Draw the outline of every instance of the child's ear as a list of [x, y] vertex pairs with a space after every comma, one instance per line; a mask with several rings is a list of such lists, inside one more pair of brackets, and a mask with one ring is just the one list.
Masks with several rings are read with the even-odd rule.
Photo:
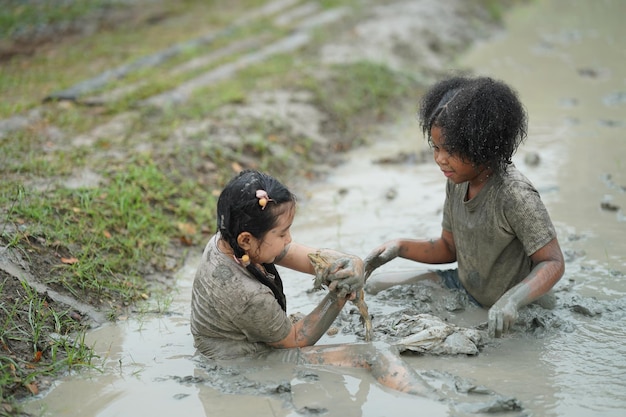
[[238, 244], [240, 248], [247, 252], [251, 249], [252, 245], [252, 239], [254, 239], [250, 232], [243, 232], [238, 235], [237, 240]]

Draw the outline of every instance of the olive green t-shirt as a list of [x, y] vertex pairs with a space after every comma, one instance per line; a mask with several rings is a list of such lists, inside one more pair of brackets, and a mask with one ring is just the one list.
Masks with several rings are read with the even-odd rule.
[[524, 279], [531, 270], [530, 256], [557, 236], [549, 215], [537, 191], [527, 178], [511, 165], [506, 172], [490, 178], [478, 194], [469, 201], [465, 201], [469, 183], [456, 184], [448, 180], [442, 225], [444, 229], [452, 232], [456, 245], [459, 279], [467, 291], [483, 306], [490, 307], [509, 289]]
[[250, 355], [272, 349], [265, 343], [276, 342], [285, 338], [291, 330], [291, 321], [275, 298], [271, 290], [256, 279], [241, 265], [235, 262], [233, 258], [222, 253], [217, 246], [219, 235], [215, 235], [210, 240], [205, 249], [194, 279], [191, 304], [191, 331], [194, 338], [194, 346], [203, 354], [213, 359], [225, 359]]

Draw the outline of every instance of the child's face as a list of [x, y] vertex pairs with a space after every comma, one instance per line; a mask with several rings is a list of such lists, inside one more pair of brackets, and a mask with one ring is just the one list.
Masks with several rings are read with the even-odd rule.
[[252, 247], [249, 253], [252, 261], [256, 263], [273, 263], [276, 257], [283, 252], [284, 248], [292, 241], [290, 233], [290, 228], [294, 219], [295, 211], [294, 206], [279, 215], [276, 227], [268, 231], [262, 239], [253, 238]]
[[434, 125], [431, 129], [431, 139], [434, 156], [435, 161], [445, 176], [456, 184], [467, 182], [480, 181], [485, 171], [482, 169], [478, 169], [470, 162], [465, 160], [458, 155], [451, 155], [447, 150], [445, 146], [445, 139], [441, 128]]

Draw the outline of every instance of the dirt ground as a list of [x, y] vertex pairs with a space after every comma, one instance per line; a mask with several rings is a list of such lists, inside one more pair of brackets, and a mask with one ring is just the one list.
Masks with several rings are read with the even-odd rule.
[[[426, 0], [418, 2], [400, 1], [367, 2], [371, 6], [358, 22], [352, 21], [332, 44], [318, 46], [320, 69], [332, 63], [363, 60], [379, 60], [392, 67], [407, 70], [417, 62], [435, 77], [456, 54], [476, 39], [498, 29], [492, 18], [483, 8], [458, 0]], [[212, 121], [218, 120], [223, 129], [224, 147], [228, 148], [228, 137], [238, 128], [239, 118], [243, 115], [256, 120], [275, 120], [278, 116], [291, 131], [301, 132], [320, 140], [310, 152], [316, 153], [316, 167], [311, 169], [305, 181], [313, 180], [331, 166], [340, 162], [340, 152], [355, 145], [342, 142], [341, 127], [337, 121], [327, 119], [321, 109], [317, 109], [304, 92], [282, 91], [254, 91], [246, 104], [229, 108], [212, 115]], [[71, 311], [78, 327], [97, 325], [107, 319], [107, 306], [102, 306], [96, 295], [85, 293], [77, 297], [60, 288], [49, 287], [46, 283], [47, 274], [70, 250], [63, 245], [53, 246], [41, 243], [36, 236], [31, 236], [28, 253], [13, 252], [3, 247], [9, 242], [3, 241], [0, 250], [0, 282], [4, 283], [2, 287], [2, 301], [8, 305], [23, 295], [24, 287], [19, 277], [26, 277], [29, 284], [46, 297], [48, 308], [58, 311]], [[109, 14], [104, 13], [64, 26], [50, 27], [2, 42], [0, 60], [18, 56], [35, 56], [41, 53], [50, 53], [56, 48], [71, 47], [71, 39], [87, 32], [116, 30], [116, 25], [132, 23], [136, 25], [165, 25], [169, 16], [160, 15], [157, 7], [153, 10], [126, 8], [121, 10], [109, 9]], [[188, 167], [183, 159], [172, 157], [172, 153], [162, 152], [162, 163], [197, 177], [199, 185], [216, 180], [211, 175], [216, 167]], [[145, 271], [156, 285], [168, 285], [171, 273], [188, 247], [181, 245], [171, 247], [169, 269]], [[40, 121], [35, 113], [19, 114], [9, 120], [1, 121], [0, 131], [34, 128]], [[192, 131], [202, 131], [201, 123], [180, 127], [181, 135], [165, 144], [178, 148], [193, 148]], [[22, 359], [32, 357], [32, 347], [25, 343], [11, 346], [9, 356]], [[4, 388], [4, 394], [21, 398], [32, 394], [25, 384], [14, 384]], [[94, 131], [91, 137], [65, 137], [66, 145], [92, 143], [98, 139], [98, 133]], [[71, 180], [84, 185], [99, 174], [81, 171]], [[101, 128], [108, 132], [129, 127], [121, 116], [116, 123]], [[44, 391], [51, 383], [48, 376], [37, 381], [38, 391]], [[282, 1], [285, 19], [289, 8], [294, 16], [292, 2]], [[176, 93], [183, 93], [196, 87], [190, 84], [182, 86]], [[360, 122], [365, 126], [377, 124], [376, 118]], [[90, 158], [107, 158], [108, 154], [95, 152]], [[10, 232], [15, 225], [3, 224], [3, 232]], [[19, 318], [26, 326], [28, 314], [20, 314]], [[288, 166], [298, 165], [301, 161], [295, 160], [289, 161]], [[139, 146], [144, 139], [138, 136], [135, 145]], [[152, 97], [166, 100], [172, 97]], [[243, 159], [251, 165], [255, 162]], [[304, 13], [304, 4], [299, 12]]]

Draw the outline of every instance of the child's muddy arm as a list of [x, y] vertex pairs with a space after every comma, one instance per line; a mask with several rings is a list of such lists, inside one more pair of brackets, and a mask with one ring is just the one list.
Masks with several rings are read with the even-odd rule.
[[452, 232], [443, 229], [440, 237], [435, 239], [423, 240], [407, 240], [403, 242], [399, 252], [400, 257], [423, 263], [432, 264], [436, 264], [451, 263], [456, 261], [456, 248]]
[[546, 293], [560, 280], [564, 272], [564, 260], [557, 238], [550, 242], [531, 256], [534, 267], [525, 279], [505, 293], [490, 309], [488, 321], [489, 332], [492, 336], [499, 337], [511, 327], [517, 319], [519, 309], [537, 299]]
[[451, 263], [456, 261], [456, 249], [452, 232], [444, 229], [440, 237], [433, 239], [397, 239], [391, 240], [383, 244], [371, 251], [365, 259], [365, 273], [367, 279], [374, 270], [392, 260], [398, 257], [428, 264], [438, 264]]
[[349, 298], [355, 296], [352, 294], [346, 298], [338, 298], [336, 293], [329, 292], [319, 305], [308, 315], [293, 325], [290, 333], [282, 340], [272, 343], [267, 343], [271, 346], [277, 348], [292, 348], [310, 346], [314, 345], [323, 335], [331, 325]]

